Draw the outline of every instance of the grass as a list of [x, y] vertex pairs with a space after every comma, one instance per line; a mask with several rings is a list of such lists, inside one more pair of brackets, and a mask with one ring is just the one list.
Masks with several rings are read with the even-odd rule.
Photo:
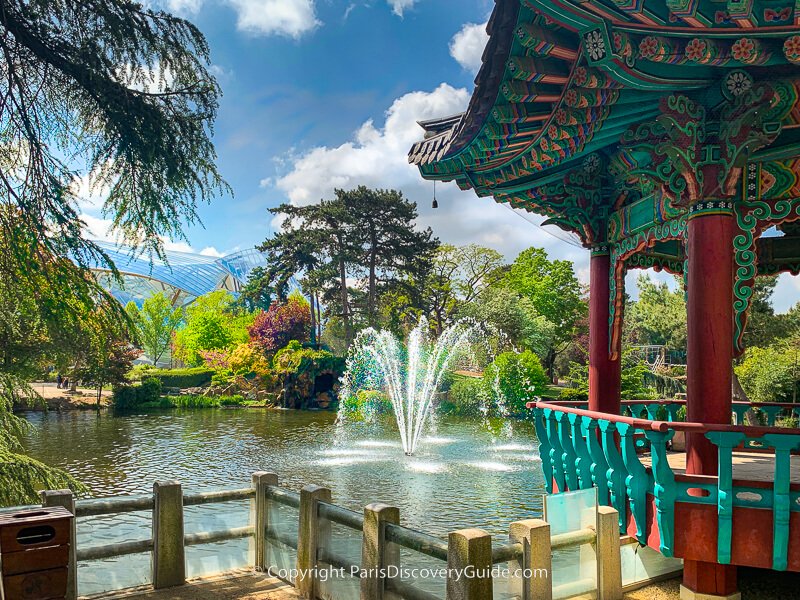
[[237, 406], [246, 406], [253, 403], [246, 401], [242, 395], [211, 397], [198, 395], [182, 395], [178, 396], [162, 396], [159, 401], [144, 403], [136, 408], [149, 409], [190, 408], [213, 408]]

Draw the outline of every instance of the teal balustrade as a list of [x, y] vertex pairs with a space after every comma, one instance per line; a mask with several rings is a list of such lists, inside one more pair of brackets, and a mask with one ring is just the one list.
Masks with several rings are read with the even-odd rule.
[[733, 500], [734, 496], [733, 479], [733, 463], [732, 456], [733, 448], [738, 447], [746, 437], [743, 433], [715, 431], [706, 434], [707, 438], [718, 447], [718, 487], [717, 494], [718, 516], [718, 541], [717, 556], [719, 564], [731, 564], [731, 545], [733, 525]]
[[582, 421], [580, 416], [570, 412], [567, 416], [570, 424], [571, 434], [571, 438], [576, 456], [575, 465], [577, 474], [579, 489], [586, 489], [593, 486], [591, 467], [592, 460], [582, 427]]
[[582, 431], [588, 447], [592, 462], [590, 468], [593, 482], [598, 491], [598, 502], [602, 505], [610, 505], [609, 488], [607, 474], [609, 468], [599, 438], [598, 421], [588, 416], [581, 416]]
[[544, 417], [546, 421], [550, 447], [550, 461], [553, 473], [553, 479], [560, 493], [566, 491], [563, 454], [558, 429], [559, 427], [555, 411], [546, 408], [544, 412]]
[[619, 512], [620, 531], [625, 532], [627, 510], [626, 505], [626, 482], [627, 473], [623, 459], [618, 449], [615, 437], [616, 423], [606, 420], [598, 419], [603, 451], [608, 467], [606, 474], [609, 488], [611, 505]]
[[627, 475], [625, 479], [625, 484], [631, 511], [636, 527], [636, 538], [641, 544], [646, 544], [646, 514], [647, 500], [646, 496], [649, 485], [649, 477], [637, 454], [634, 436], [635, 428], [627, 423], [617, 423], [616, 428], [620, 436], [620, 443], [622, 450], [622, 456]]
[[732, 407], [732, 411], [736, 418], [734, 422], [738, 425], [744, 425], [745, 421], [745, 415], [751, 408], [750, 403], [733, 403]]
[[676, 496], [675, 476], [668, 462], [667, 455], [667, 445], [676, 433], [671, 430], [666, 432], [649, 430], [644, 433], [650, 442], [652, 462], [652, 470], [654, 482], [653, 492], [655, 499], [656, 517], [660, 535], [660, 552], [665, 556], [674, 557], [674, 507]]
[[552, 466], [551, 453], [552, 448], [549, 442], [549, 436], [544, 411], [534, 407], [534, 425], [539, 445], [538, 449], [545, 481], [546, 493], [553, 494], [553, 481], [554, 475]]
[[791, 466], [790, 461], [791, 451], [797, 449], [800, 444], [800, 435], [767, 434], [763, 436], [768, 444], [775, 449], [775, 467], [773, 493], [773, 570], [786, 570], [788, 563], [789, 523], [792, 506], [790, 496], [790, 488]]
[[558, 424], [559, 439], [562, 450], [561, 460], [562, 459], [567, 489], [571, 490], [575, 490], [579, 489], [578, 482], [578, 474], [576, 466], [577, 455], [574, 446], [569, 425], [568, 413], [562, 412], [558, 412], [554, 414]]
[[[688, 427], [675, 423], [681, 403], [628, 403], [630, 413], [654, 415], [663, 407], [674, 424], [642, 421], [611, 415], [607, 418], [571, 406], [563, 408], [547, 403], [533, 410], [548, 494], [553, 492], [553, 481], [560, 491], [596, 486], [600, 503], [613, 506], [618, 512], [620, 531], [625, 532], [629, 510], [636, 528], [636, 538], [642, 543], [648, 542], [647, 493], [655, 497], [655, 516], [660, 536], [659, 549], [665, 556], [674, 557], [675, 521], [675, 502], [714, 505], [717, 511], [717, 561], [722, 564], [732, 563], [732, 536], [735, 525], [733, 508], [744, 507], [771, 510], [773, 514], [773, 569], [786, 570], [788, 561], [790, 516], [792, 512], [800, 512], [800, 491], [791, 490], [790, 459], [792, 452], [800, 451], [800, 430], [781, 431], [720, 425], [708, 426], [705, 430], [706, 437], [718, 448], [719, 467], [716, 479], [676, 477], [668, 461], [668, 448], [677, 428], [686, 431], [704, 431], [699, 423]], [[749, 450], [775, 452], [774, 485], [766, 486], [735, 481], [733, 475], [733, 451]], [[637, 439], [646, 438], [652, 463], [649, 469], [642, 464]], [[765, 413], [773, 422], [784, 409], [796, 415], [794, 407], [767, 405]], [[743, 420], [749, 404], [741, 403], [732, 407], [738, 421]]]

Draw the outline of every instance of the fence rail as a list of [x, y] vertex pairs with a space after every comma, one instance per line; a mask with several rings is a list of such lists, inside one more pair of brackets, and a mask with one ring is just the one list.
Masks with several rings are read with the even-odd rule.
[[[591, 543], [596, 547], [598, 570], [598, 599], [609, 600], [621, 599], [621, 571], [619, 563], [619, 536], [615, 526], [602, 525], [610, 519], [616, 525], [617, 513], [600, 506], [597, 527], [551, 537], [549, 525], [543, 519], [511, 523], [508, 542], [492, 545], [492, 537], [482, 530], [468, 529], [452, 532], [446, 540], [400, 525], [399, 509], [383, 504], [370, 504], [359, 513], [333, 504], [330, 489], [308, 485], [298, 493], [279, 487], [277, 475], [261, 472], [253, 474], [251, 488], [185, 494], [178, 482], [156, 482], [152, 495], [105, 499], [76, 500], [68, 490], [42, 492], [43, 506], [63, 505], [79, 518], [125, 514], [138, 511], [151, 511], [153, 526], [151, 538], [83, 547], [72, 544], [67, 600], [77, 599], [77, 563], [151, 552], [152, 585], [155, 589], [182, 585], [186, 582], [185, 547], [251, 538], [255, 547], [255, 569], [278, 574], [268, 546], [276, 542], [297, 551], [296, 571], [310, 574], [292, 582], [305, 598], [319, 598], [320, 583], [313, 574], [323, 564], [350, 573], [359, 583], [361, 600], [403, 599], [408, 600], [443, 600], [439, 596], [402, 577], [386, 576], [387, 568], [400, 566], [400, 547], [447, 564], [446, 599], [492, 600], [492, 566], [507, 563], [538, 573], [545, 568], [546, 578], [522, 574], [518, 580], [521, 600], [552, 597], [570, 590], [552, 587], [550, 572], [552, 550]], [[250, 500], [250, 524], [246, 526], [184, 534], [183, 507]], [[358, 563], [337, 554], [330, 541], [331, 522], [359, 532], [362, 538], [361, 559]], [[297, 509], [297, 537], [271, 522], [271, 507], [280, 505]], [[475, 577], [456, 577], [453, 570], [471, 568], [477, 572]]]

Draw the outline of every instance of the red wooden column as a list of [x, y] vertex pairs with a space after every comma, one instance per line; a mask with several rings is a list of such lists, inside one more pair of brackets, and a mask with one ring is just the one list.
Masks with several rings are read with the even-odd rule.
[[[733, 296], [735, 223], [730, 199], [700, 201], [691, 207], [688, 224], [688, 297], [687, 310], [688, 332], [687, 357], [687, 419], [693, 422], [731, 424], [731, 388], [733, 349]], [[735, 597], [737, 587], [735, 566], [685, 560], [683, 585], [693, 592], [719, 598]], [[687, 435], [687, 474], [717, 475], [718, 457], [716, 447], [701, 434]], [[699, 536], [716, 536], [716, 523], [710, 523], [713, 527], [695, 533]]]
[[610, 336], [609, 325], [610, 280], [611, 272], [610, 255], [608, 246], [597, 246], [592, 249], [590, 268], [589, 355], [589, 410], [614, 414], [620, 414], [621, 367], [618, 347], [614, 360], [610, 358], [609, 345]]

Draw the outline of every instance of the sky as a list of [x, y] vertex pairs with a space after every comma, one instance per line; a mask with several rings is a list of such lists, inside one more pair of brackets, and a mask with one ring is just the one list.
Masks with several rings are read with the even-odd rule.
[[[440, 241], [456, 244], [476, 243], [496, 249], [510, 260], [530, 245], [545, 248], [551, 257], [572, 260], [579, 279], [588, 284], [588, 253], [556, 227], [541, 227], [541, 218], [459, 189], [455, 184], [437, 184], [438, 209], [432, 210], [433, 184], [422, 179], [416, 168], [407, 163], [407, 151], [424, 133], [415, 121], [456, 114], [467, 107], [486, 40], [485, 24], [494, 4], [493, 0], [149, 0], [151, 4], [192, 20], [206, 36], [211, 49], [212, 70], [224, 90], [213, 138], [218, 155], [218, 169], [234, 191], [198, 208], [203, 225], [186, 227], [187, 241], [167, 241], [167, 247], [219, 255], [260, 244], [280, 225], [267, 210], [285, 202], [301, 205], [332, 197], [333, 188], [369, 187], [398, 189], [419, 205], [419, 227], [431, 227]], [[94, 237], [108, 237], [107, 224], [87, 190], [82, 215]], [[776, 309], [785, 310], [798, 300], [800, 279], [783, 276], [775, 298]], [[629, 274], [627, 288], [635, 295], [636, 272]]]

